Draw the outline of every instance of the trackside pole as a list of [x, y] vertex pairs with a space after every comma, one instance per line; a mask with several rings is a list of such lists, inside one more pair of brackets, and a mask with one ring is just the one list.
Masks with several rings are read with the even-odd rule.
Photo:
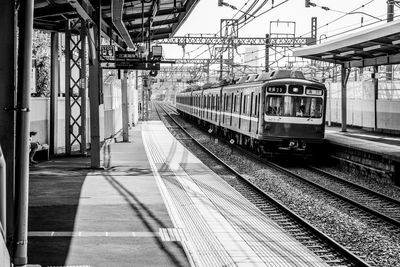
[[27, 0], [25, 1], [20, 1], [20, 7], [18, 15], [19, 36], [18, 43], [18, 66], [17, 89], [16, 124], [16, 158], [15, 171], [16, 175], [15, 184], [15, 227], [13, 261], [15, 266], [25, 266], [27, 262], [28, 207], [29, 181], [29, 113], [31, 77], [32, 42], [33, 20], [33, 0]]

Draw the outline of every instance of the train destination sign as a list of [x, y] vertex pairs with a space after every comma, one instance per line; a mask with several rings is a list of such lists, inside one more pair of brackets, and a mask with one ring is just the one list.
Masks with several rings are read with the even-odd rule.
[[115, 59], [117, 60], [121, 60], [138, 59], [143, 59], [138, 51], [116, 51], [115, 54]]
[[141, 57], [141, 54], [137, 51], [114, 51], [112, 46], [102, 46], [101, 52], [103, 59], [100, 63], [100, 67], [104, 69], [116, 69], [151, 70], [156, 70], [154, 71], [160, 70], [160, 61], [149, 61]]
[[101, 68], [106, 69], [119, 69], [148, 70], [160, 70], [160, 63], [156, 62], [142, 62], [135, 60], [128, 60], [126, 61], [121, 61], [105, 62], [101, 62]]

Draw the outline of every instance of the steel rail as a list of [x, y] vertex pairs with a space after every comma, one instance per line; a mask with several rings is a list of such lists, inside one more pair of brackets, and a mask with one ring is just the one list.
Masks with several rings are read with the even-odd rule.
[[346, 202], [376, 217], [397, 227], [400, 227], [400, 221], [399, 221], [384, 214], [372, 208], [367, 207], [360, 203], [342, 195], [335, 192], [305, 178], [277, 164], [267, 160], [263, 159], [244, 149], [238, 146], [235, 147], [248, 155], [254, 159], [273, 168], [281, 171], [287, 175], [291, 177], [304, 182], [313, 186], [318, 189]]
[[[302, 226], [309, 230], [313, 234], [332, 247], [357, 266], [371, 266], [359, 257], [337, 242], [313, 226], [307, 221], [301, 217], [284, 205], [279, 202], [269, 195], [263, 190], [236, 171], [233, 167], [226, 163], [199, 142], [187, 132], [187, 130], [176, 121], [160, 104], [158, 104], [161, 108], [169, 117], [182, 131], [186, 134], [201, 148], [208, 154], [214, 158], [215, 160], [219, 162], [235, 175], [238, 178], [246, 183], [250, 187], [262, 196], [282, 210], [291, 217]], [[158, 110], [156, 109], [157, 113], [159, 114]]]
[[400, 201], [384, 194], [353, 182], [347, 180], [338, 176], [332, 174], [318, 168], [314, 166], [308, 166], [306, 167], [313, 171], [322, 175], [333, 178], [339, 180], [339, 181], [349, 185], [365, 191], [376, 196], [384, 199], [400, 206]]
[[313, 186], [329, 194], [353, 205], [358, 208], [371, 214], [378, 218], [391, 224], [395, 226], [400, 227], [400, 221], [392, 218], [372, 208], [367, 207], [360, 203], [342, 195], [322, 186], [303, 177], [289, 170], [288, 169], [277, 164], [266, 160], [258, 159], [265, 164], [271, 167], [281, 171], [289, 176], [304, 182]]

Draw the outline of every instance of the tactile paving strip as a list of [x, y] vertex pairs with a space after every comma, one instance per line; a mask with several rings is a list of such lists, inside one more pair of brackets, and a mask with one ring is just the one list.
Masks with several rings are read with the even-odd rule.
[[190, 254], [194, 257], [195, 264], [201, 266], [327, 266], [324, 262], [293, 238], [285, 233], [277, 224], [270, 220], [251, 203], [205, 166], [179, 143], [172, 136], [163, 125], [157, 125], [153, 123], [147, 131], [143, 132], [143, 138], [148, 154], [154, 161], [154, 166], [167, 190], [166, 194], [172, 198], [169, 204], [174, 206], [175, 211], [171, 216], [181, 223], [175, 227], [184, 229]]

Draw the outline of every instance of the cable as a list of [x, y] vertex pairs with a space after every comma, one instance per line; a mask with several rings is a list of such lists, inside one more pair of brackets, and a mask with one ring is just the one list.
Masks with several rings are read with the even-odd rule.
[[[343, 15], [323, 25], [317, 28], [317, 30], [318, 30], [331, 24], [339, 20], [348, 15], [347, 13]], [[376, 0], [371, 0], [366, 3], [350, 11], [351, 12], [357, 11], [358, 10], [366, 6], [375, 1]], [[304, 37], [304, 36], [309, 34], [312, 32], [310, 31], [302, 35], [300, 35], [300, 37]]]

